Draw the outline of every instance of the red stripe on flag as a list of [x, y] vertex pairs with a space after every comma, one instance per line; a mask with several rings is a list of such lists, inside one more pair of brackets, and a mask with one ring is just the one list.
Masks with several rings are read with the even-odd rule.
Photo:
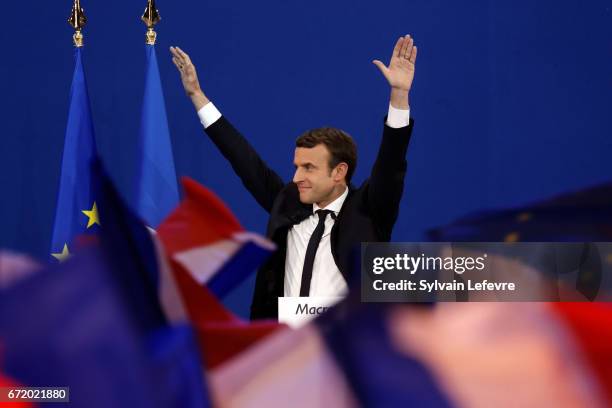
[[220, 365], [241, 353], [263, 338], [280, 329], [287, 327], [274, 321], [249, 323], [242, 320], [226, 309], [223, 305], [205, 286], [199, 285], [183, 267], [175, 261], [171, 261], [171, 265], [188, 314], [197, 336], [204, 365], [210, 369], [214, 368]]
[[599, 380], [611, 406], [612, 406], [612, 305], [607, 303], [554, 303], [553, 306], [570, 329], [580, 346], [587, 361]]
[[185, 197], [178, 207], [162, 222], [157, 231], [169, 255], [195, 247], [207, 245], [221, 240], [230, 238], [237, 232], [244, 231], [238, 220], [227, 207], [214, 193], [193, 180], [185, 177], [182, 181]]

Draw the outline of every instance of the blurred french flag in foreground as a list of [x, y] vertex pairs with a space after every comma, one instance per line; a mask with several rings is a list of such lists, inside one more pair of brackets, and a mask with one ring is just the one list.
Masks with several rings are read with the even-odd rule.
[[171, 324], [165, 316], [151, 277], [159, 268], [156, 256], [156, 248], [145, 225], [124, 206], [99, 161], [94, 160], [91, 173], [97, 181], [102, 227], [96, 242], [82, 248], [62, 263], [44, 268], [13, 256], [0, 263], [0, 276], [12, 276], [10, 283], [3, 287], [0, 298], [0, 320], [1, 370], [21, 385], [35, 387], [70, 387], [70, 405], [77, 407], [128, 407], [139, 406], [162, 407], [203, 407], [211, 405], [200, 363], [200, 352], [192, 328], [185, 324]]
[[263, 237], [245, 232], [231, 212], [214, 193], [190, 179], [184, 179], [184, 199], [161, 224], [155, 234], [125, 206], [109, 178], [98, 163], [96, 173], [101, 174], [102, 217], [106, 220], [101, 236], [106, 251], [123, 260], [116, 266], [120, 271], [116, 276], [130, 288], [128, 295], [140, 310], [140, 323], [148, 327], [156, 327], [167, 323], [173, 326], [190, 325], [194, 332], [203, 367], [212, 368], [235, 356], [282, 326], [275, 322], [247, 323], [227, 310], [218, 299], [250, 275], [270, 253], [274, 246]]
[[314, 323], [298, 330], [283, 330], [259, 343], [211, 373], [210, 383], [221, 406], [260, 407], [279, 407], [289, 400], [297, 407], [323, 406], [346, 407], [368, 406], [385, 407], [411, 406], [422, 407], [609, 407], [612, 403], [612, 308], [609, 304], [585, 303], [550, 304], [540, 303], [448, 303], [430, 307], [401, 305], [377, 306], [346, 302]]
[[220, 199], [212, 192], [189, 178], [183, 178], [182, 182], [184, 190], [185, 198], [177, 209], [168, 216], [159, 227], [157, 232], [170, 258], [186, 269], [197, 282], [208, 287], [210, 291], [218, 297], [222, 297], [252, 273], [270, 254], [275, 248], [272, 242], [256, 234], [245, 231], [236, 218]]
[[203, 352], [204, 362], [208, 368], [213, 368], [245, 350], [255, 343], [283, 326], [274, 321], [264, 322], [246, 322], [228, 311], [219, 300], [251, 274], [274, 250], [274, 244], [257, 234], [246, 232], [232, 213], [214, 193], [190, 179], [184, 178], [182, 182], [184, 190], [184, 199], [176, 209], [162, 222], [157, 231], [157, 237], [161, 241], [188, 317], [196, 332]]
[[[441, 303], [430, 305], [390, 304], [361, 304], [358, 290], [353, 290], [349, 298], [313, 323], [298, 330], [285, 329], [265, 339], [211, 372], [208, 379], [221, 406], [256, 407], [260, 406], [281, 407], [286, 400], [298, 407], [321, 406], [348, 407], [364, 406], [389, 407], [407, 406], [426, 407], [612, 407], [612, 305], [608, 303], [521, 303], [503, 302]], [[569, 194], [512, 210], [493, 211], [468, 217], [432, 232], [432, 239], [439, 241], [586, 241], [609, 240], [612, 188], [609, 184]], [[597, 285], [586, 285], [582, 280], [598, 278], [594, 276], [579, 277], [577, 288], [582, 289]]]
[[[27, 386], [69, 386], [71, 407], [200, 407], [213, 406], [252, 407], [372, 406], [381, 407], [610, 407], [612, 402], [612, 305], [604, 303], [445, 303], [422, 305], [360, 303], [359, 291], [353, 291], [347, 299], [316, 320], [297, 330], [272, 322], [244, 322], [225, 309], [219, 299], [262, 261], [271, 247], [263, 238], [246, 234], [233, 215], [213, 193], [191, 181], [185, 181], [185, 199], [161, 225], [156, 235], [125, 206], [98, 162], [101, 231], [97, 243], [79, 251], [66, 261], [46, 268], [22, 256], [0, 252], [0, 276], [4, 280], [0, 298], [0, 381]], [[246, 271], [231, 265], [246, 265]]]

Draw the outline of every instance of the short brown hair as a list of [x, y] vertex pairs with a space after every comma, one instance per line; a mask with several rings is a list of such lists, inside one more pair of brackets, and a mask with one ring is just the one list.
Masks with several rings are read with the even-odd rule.
[[324, 127], [307, 131], [296, 139], [296, 147], [307, 148], [313, 148], [321, 143], [326, 146], [330, 153], [330, 159], [329, 163], [330, 169], [334, 169], [340, 163], [345, 162], [348, 166], [346, 177], [347, 184], [349, 184], [357, 164], [357, 150], [355, 142], [349, 134], [337, 128]]

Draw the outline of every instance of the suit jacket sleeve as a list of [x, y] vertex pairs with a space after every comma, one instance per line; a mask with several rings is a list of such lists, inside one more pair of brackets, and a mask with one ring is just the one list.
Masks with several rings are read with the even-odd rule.
[[223, 155], [230, 163], [232, 167], [245, 186], [255, 199], [267, 212], [271, 211], [274, 200], [283, 187], [284, 183], [277, 173], [270, 169], [244, 137], [236, 130], [226, 118], [222, 117], [207, 128], [206, 132]]
[[385, 125], [379, 152], [371, 173], [366, 199], [368, 207], [374, 219], [381, 231], [390, 238], [391, 231], [399, 213], [399, 206], [403, 192], [405, 175], [407, 166], [406, 154], [414, 123], [412, 117], [408, 126], [396, 129]]

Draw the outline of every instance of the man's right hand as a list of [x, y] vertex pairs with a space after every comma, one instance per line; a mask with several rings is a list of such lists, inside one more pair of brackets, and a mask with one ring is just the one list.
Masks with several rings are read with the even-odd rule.
[[210, 102], [201, 89], [195, 67], [187, 54], [178, 47], [169, 47], [173, 57], [172, 61], [180, 72], [182, 83], [186, 93], [191, 99], [198, 111], [205, 105]]

